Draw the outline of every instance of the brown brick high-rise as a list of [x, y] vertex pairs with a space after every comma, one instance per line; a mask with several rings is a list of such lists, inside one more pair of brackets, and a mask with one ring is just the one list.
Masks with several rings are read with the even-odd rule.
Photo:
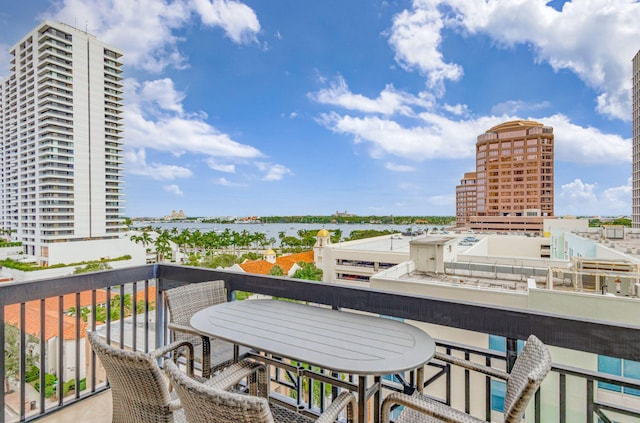
[[554, 139], [553, 128], [534, 121], [517, 121], [504, 122], [478, 136], [476, 147], [476, 173], [467, 173], [456, 188], [456, 211], [457, 225], [477, 230], [502, 231], [542, 231], [542, 219], [554, 215]]

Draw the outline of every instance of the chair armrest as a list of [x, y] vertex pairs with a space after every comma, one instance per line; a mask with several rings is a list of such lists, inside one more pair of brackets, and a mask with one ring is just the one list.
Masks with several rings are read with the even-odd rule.
[[[244, 360], [230, 365], [204, 383], [208, 386], [221, 390], [227, 390], [242, 380], [247, 377], [252, 377], [257, 371], [257, 386], [251, 387], [253, 391], [258, 390], [251, 394], [257, 394], [265, 398], [268, 398], [268, 392], [266, 376], [266, 368], [264, 364], [249, 360]], [[251, 384], [255, 384], [255, 380], [251, 380]]]
[[509, 377], [508, 373], [502, 370], [479, 364], [474, 362], [449, 355], [437, 352], [436, 351], [434, 358], [445, 362], [471, 370], [483, 373], [492, 377], [498, 378], [506, 381]]
[[193, 377], [194, 361], [194, 350], [193, 346], [190, 342], [186, 341], [176, 341], [171, 343], [157, 349], [149, 353], [155, 358], [159, 358], [169, 352], [177, 351], [183, 348], [187, 349], [187, 372], [190, 377]]
[[452, 408], [444, 404], [421, 395], [414, 395], [410, 396], [406, 394], [396, 392], [389, 395], [385, 399], [382, 404], [381, 419], [381, 423], [389, 423], [391, 407], [395, 404], [402, 405], [406, 409], [401, 413], [406, 413], [408, 409], [414, 410], [427, 416], [435, 417], [435, 420], [452, 423], [486, 423], [481, 420], [458, 410]]
[[[169, 410], [171, 411], [175, 411], [181, 409], [182, 409], [182, 407], [180, 399], [174, 399], [176, 400], [171, 400], [169, 403]], [[171, 383], [170, 386], [172, 386]]]
[[172, 330], [189, 334], [202, 337], [206, 337], [191, 327], [192, 326], [178, 324], [174, 323], [169, 323], [168, 326], [169, 329]]
[[346, 414], [347, 422], [352, 423], [355, 421], [354, 416], [354, 409], [356, 402], [356, 397], [349, 392], [344, 391], [340, 394], [321, 415], [316, 421], [316, 423], [334, 423], [346, 406]]

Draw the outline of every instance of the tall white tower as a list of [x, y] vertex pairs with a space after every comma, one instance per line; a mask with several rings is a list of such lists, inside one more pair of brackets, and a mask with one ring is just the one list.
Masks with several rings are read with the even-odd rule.
[[632, 228], [640, 228], [640, 50], [632, 60], [633, 81], [632, 98], [632, 135], [633, 139], [632, 156]]
[[124, 229], [122, 110], [123, 93], [121, 51], [105, 44], [89, 34], [65, 24], [44, 21], [11, 48], [10, 75], [0, 83], [0, 228], [14, 230], [13, 239], [23, 242], [24, 253], [36, 256], [43, 264], [48, 262], [49, 247], [52, 243], [119, 238]]

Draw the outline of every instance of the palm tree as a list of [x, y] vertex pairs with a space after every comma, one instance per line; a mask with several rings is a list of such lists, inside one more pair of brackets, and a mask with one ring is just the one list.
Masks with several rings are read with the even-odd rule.
[[141, 243], [146, 250], [146, 246], [148, 245], [153, 241], [151, 237], [147, 231], [143, 231], [141, 235], [131, 235], [130, 239], [136, 243], [136, 244]]
[[166, 255], [172, 251], [170, 243], [170, 236], [168, 231], [165, 230], [157, 236], [155, 240], [156, 254], [156, 261], [159, 263], [163, 261]]

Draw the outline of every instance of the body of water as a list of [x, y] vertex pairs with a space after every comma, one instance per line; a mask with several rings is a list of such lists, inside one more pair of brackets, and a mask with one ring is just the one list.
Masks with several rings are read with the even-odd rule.
[[342, 232], [342, 237], [347, 239], [352, 231], [359, 230], [390, 230], [401, 233], [409, 229], [413, 231], [430, 229], [435, 227], [442, 228], [442, 226], [436, 225], [403, 225], [381, 224], [312, 224], [302, 223], [294, 224], [274, 223], [252, 224], [223, 224], [188, 222], [158, 222], [156, 221], [148, 222], [137, 221], [133, 223], [132, 228], [141, 228], [149, 226], [154, 228], [169, 229], [176, 228], [180, 231], [184, 229], [188, 229], [192, 231], [197, 229], [202, 232], [219, 231], [223, 231], [228, 228], [231, 231], [241, 232], [245, 230], [252, 233], [259, 232], [265, 233], [267, 239], [273, 237], [279, 242], [278, 234], [283, 231], [289, 236], [297, 236], [298, 230], [319, 230], [323, 228], [329, 230], [340, 229]]

